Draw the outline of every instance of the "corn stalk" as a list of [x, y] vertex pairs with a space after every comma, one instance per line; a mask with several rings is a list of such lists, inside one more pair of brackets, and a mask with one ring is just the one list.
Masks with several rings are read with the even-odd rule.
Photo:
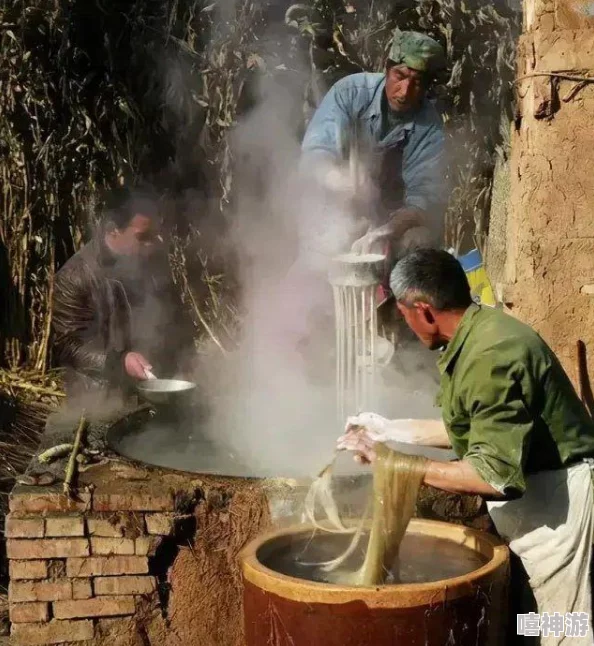
[[[205, 201], [193, 209], [191, 225], [198, 229], [196, 217], [215, 219], [228, 202], [232, 184], [232, 159], [225, 134], [233, 124], [243, 85], [254, 69], [254, 44], [261, 26], [260, 11], [255, 2], [240, 0], [232, 7], [194, 0], [166, 0], [151, 3], [109, 0], [99, 3], [73, 3], [66, 0], [0, 0], [0, 191], [0, 289], [4, 300], [0, 325], [0, 364], [12, 369], [25, 364], [42, 372], [51, 362], [51, 303], [54, 273], [90, 235], [108, 188], [143, 178], [164, 191], [183, 193], [189, 188], [201, 190]], [[167, 224], [171, 230], [188, 224], [176, 217]]]

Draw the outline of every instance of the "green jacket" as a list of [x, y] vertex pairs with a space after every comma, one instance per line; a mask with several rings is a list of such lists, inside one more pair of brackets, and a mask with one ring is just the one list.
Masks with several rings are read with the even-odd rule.
[[488, 484], [508, 497], [519, 497], [525, 490], [525, 476], [532, 473], [566, 467], [586, 457], [594, 457], [594, 424], [556, 356], [536, 332], [516, 319], [496, 309], [470, 305], [438, 363], [442, 383], [437, 403], [442, 407], [443, 419], [454, 450], [460, 459], [468, 461]]

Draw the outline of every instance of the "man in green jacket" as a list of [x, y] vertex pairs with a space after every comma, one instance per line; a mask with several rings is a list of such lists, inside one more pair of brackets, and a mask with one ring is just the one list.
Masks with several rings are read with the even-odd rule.
[[[338, 448], [354, 450], [363, 461], [373, 461], [375, 442], [396, 441], [451, 446], [460, 460], [449, 463], [429, 461], [424, 483], [451, 492], [484, 495], [495, 527], [524, 565], [539, 613], [591, 613], [590, 569], [594, 526], [594, 500], [590, 465], [594, 456], [594, 424], [554, 353], [533, 329], [499, 310], [473, 304], [467, 279], [458, 261], [446, 251], [427, 249], [414, 252], [397, 263], [389, 280], [400, 312], [420, 340], [431, 349], [445, 348], [437, 361], [442, 383], [438, 400], [442, 410], [443, 425], [427, 431], [428, 425], [385, 419], [370, 412], [348, 419], [346, 433], [338, 442]], [[592, 631], [588, 625], [586, 634], [573, 636], [572, 644], [592, 644]], [[558, 644], [564, 636], [547, 636], [541, 643]]]

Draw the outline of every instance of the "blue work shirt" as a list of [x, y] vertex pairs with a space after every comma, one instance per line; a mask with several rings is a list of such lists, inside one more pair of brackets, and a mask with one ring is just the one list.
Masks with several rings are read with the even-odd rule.
[[335, 83], [325, 96], [308, 126], [302, 145], [303, 163], [308, 165], [314, 155], [340, 161], [348, 159], [350, 148], [349, 140], [354, 127], [366, 146], [375, 153], [386, 154], [395, 150], [401, 151], [401, 168], [395, 167], [393, 172], [402, 176], [391, 178], [403, 184], [402, 206], [418, 208], [428, 212], [443, 214], [447, 198], [444, 171], [444, 135], [442, 118], [429, 100], [425, 99], [417, 110], [393, 117], [396, 122], [392, 129], [384, 133], [388, 107], [385, 97], [385, 73], [357, 73], [346, 77]]

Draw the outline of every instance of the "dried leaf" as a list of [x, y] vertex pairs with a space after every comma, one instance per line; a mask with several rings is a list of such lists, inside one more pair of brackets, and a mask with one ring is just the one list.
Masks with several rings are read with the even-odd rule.
[[250, 69], [258, 68], [259, 69], [264, 70], [266, 67], [265, 63], [262, 57], [257, 54], [253, 53], [248, 56], [247, 63], [247, 68]]

